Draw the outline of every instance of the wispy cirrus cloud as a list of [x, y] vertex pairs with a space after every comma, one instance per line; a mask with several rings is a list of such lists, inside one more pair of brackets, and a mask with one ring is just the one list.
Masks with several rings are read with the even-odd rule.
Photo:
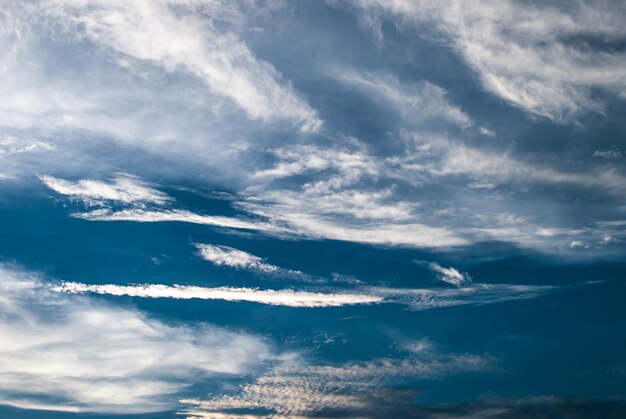
[[181, 325], [173, 326], [147, 316], [136, 309], [110, 304], [87, 297], [53, 292], [45, 281], [37, 275], [2, 264], [0, 268], [0, 339], [3, 343], [0, 348], [0, 403], [23, 408], [77, 412], [131, 413], [159, 411], [172, 409], [178, 396], [184, 394], [190, 383], [211, 376], [240, 374], [275, 357], [266, 341], [253, 335], [228, 331], [203, 323], [188, 327]]
[[295, 279], [307, 281], [314, 281], [313, 277], [300, 271], [288, 269], [265, 262], [264, 259], [252, 254], [241, 250], [226, 246], [206, 244], [195, 244], [201, 257], [217, 266], [225, 266], [237, 269], [240, 269], [274, 277]]
[[374, 295], [361, 294], [354, 292], [324, 293], [320, 292], [297, 291], [289, 289], [279, 290], [264, 290], [252, 288], [243, 288], [221, 287], [211, 288], [195, 286], [177, 285], [172, 286], [156, 284], [132, 285], [116, 285], [112, 284], [94, 285], [71, 282], [63, 282], [53, 288], [54, 291], [68, 293], [92, 293], [114, 295], [123, 295], [148, 298], [198, 299], [249, 302], [280, 306], [309, 308], [320, 307], [334, 307], [358, 304], [369, 304], [382, 302], [382, 297]]
[[386, 106], [392, 105], [408, 125], [414, 125], [435, 120], [449, 123], [464, 127], [472, 125], [470, 117], [458, 107], [450, 103], [446, 97], [446, 91], [441, 87], [425, 81], [411, 84], [403, 83], [394, 75], [386, 72], [375, 73], [364, 71], [358, 71], [353, 68], [334, 68], [329, 71], [331, 77], [348, 86], [363, 93], [368, 99]]
[[[316, 131], [322, 124], [315, 110], [286, 82], [272, 65], [256, 57], [238, 34], [245, 26], [246, 15], [240, 9], [246, 4], [233, 3], [227, 6], [211, 1], [207, 2], [155, 1], [145, 2], [103, 1], [99, 0], [83, 1], [68, 0], [59, 2], [45, 2], [38, 10], [44, 17], [76, 32], [81, 36], [114, 52], [159, 65], [172, 73], [183, 70], [194, 75], [203, 81], [213, 93], [227, 97], [239, 106], [250, 118], [268, 121], [277, 120], [290, 120], [298, 124], [306, 131]], [[201, 13], [204, 19], [197, 19], [197, 13]]]
[[444, 282], [449, 283], [458, 287], [463, 285], [470, 281], [470, 279], [468, 275], [459, 271], [455, 268], [452, 267], [446, 268], [442, 266], [435, 262], [432, 262], [428, 265], [430, 269], [439, 274], [440, 280]]
[[387, 387], [427, 379], [435, 379], [463, 372], [473, 372], [491, 370], [494, 365], [494, 359], [487, 356], [483, 357], [474, 355], [437, 355], [423, 358], [413, 357], [396, 359], [390, 358], [336, 365], [309, 365], [287, 364], [275, 368], [252, 383], [242, 386], [240, 394], [219, 396], [208, 400], [182, 399], [181, 403], [189, 405], [189, 409], [183, 412], [193, 418], [210, 418], [222, 415], [234, 415], [224, 417], [268, 417], [286, 418], [291, 417], [334, 416], [346, 412], [366, 414], [372, 400], [384, 401], [378, 397], [383, 396]]
[[241, 218], [211, 215], [204, 215], [185, 210], [175, 210], [164, 209], [146, 210], [138, 208], [132, 208], [123, 210], [114, 211], [106, 209], [102, 209], [85, 212], [72, 213], [73, 217], [91, 221], [121, 221], [144, 222], [148, 223], [153, 222], [183, 222], [204, 225], [228, 228], [278, 232], [282, 231], [280, 228], [266, 222], [260, 221], [248, 220]]
[[156, 189], [153, 185], [127, 174], [118, 174], [109, 182], [105, 181], [86, 179], [82, 179], [75, 181], [70, 181], [47, 175], [41, 176], [41, 179], [49, 188], [62, 195], [68, 196], [74, 199], [78, 199], [91, 205], [99, 204], [103, 201], [119, 202], [124, 204], [141, 205], [148, 203], [163, 205], [173, 200], [164, 193]]
[[463, 58], [478, 73], [484, 88], [528, 112], [558, 121], [566, 122], [591, 111], [602, 111], [604, 105], [594, 96], [594, 88], [624, 96], [626, 89], [626, 54], [617, 46], [625, 34], [622, 23], [626, 15], [626, 8], [613, 2], [578, 3], [569, 5], [548, 4], [531, 6], [513, 1], [470, 2], [471, 8], [466, 1], [439, 2], [428, 0], [421, 1], [403, 0], [389, 2], [374, 0], [361, 0], [356, 3], [363, 13], [377, 15], [391, 15], [398, 22], [434, 27], [452, 41]]
[[145, 298], [161, 298], [219, 300], [235, 302], [253, 302], [263, 304], [300, 308], [335, 307], [350, 305], [387, 303], [405, 305], [414, 310], [425, 310], [462, 305], [481, 305], [516, 300], [529, 299], [539, 297], [557, 289], [556, 286], [499, 284], [479, 284], [456, 288], [432, 288], [422, 289], [375, 287], [364, 287], [337, 290], [328, 288], [305, 290], [282, 289], [278, 290], [250, 288], [218, 287], [213, 288], [187, 285], [142, 284], [134, 285], [100, 284], [89, 284], [73, 282], [62, 282], [51, 288], [56, 292], [81, 294], [88, 293]]

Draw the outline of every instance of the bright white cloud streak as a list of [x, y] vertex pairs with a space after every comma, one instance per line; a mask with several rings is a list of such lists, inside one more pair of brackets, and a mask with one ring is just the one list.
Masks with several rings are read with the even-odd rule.
[[99, 285], [94, 285], [71, 282], [63, 282], [53, 288], [53, 291], [71, 293], [93, 293], [115, 295], [125, 295], [137, 297], [155, 298], [195, 299], [254, 302], [263, 304], [293, 307], [335, 307], [347, 305], [379, 303], [383, 301], [381, 296], [353, 293], [323, 293], [289, 290], [262, 290], [251, 288], [242, 288], [220, 287], [211, 288], [194, 286], [176, 285], [171, 286], [158, 284], [130, 285], [115, 285], [111, 284]]
[[0, 267], [0, 403], [24, 408], [35, 409], [113, 413], [134, 413], [167, 410], [175, 407], [177, 395], [183, 394], [189, 384], [213, 375], [246, 373], [249, 369], [275, 357], [264, 340], [254, 336], [225, 330], [206, 324], [197, 324], [192, 328], [181, 325], [173, 326], [150, 318], [135, 309], [117, 306], [83, 296], [55, 293], [38, 276], [5, 266]]
[[241, 269], [272, 276], [297, 279], [312, 280], [312, 277], [300, 271], [287, 269], [265, 262], [262, 258], [241, 250], [226, 246], [213, 245], [207, 244], [196, 244], [199, 255], [204, 259], [218, 266], [226, 266], [237, 269]]
[[363, 287], [341, 292], [328, 292], [298, 291], [290, 289], [275, 290], [248, 288], [218, 287], [213, 288], [196, 286], [182, 285], [147, 284], [131, 285], [101, 284], [88, 284], [73, 282], [62, 282], [53, 287], [53, 291], [68, 293], [93, 293], [120, 296], [128, 296], [144, 298], [162, 298], [220, 300], [236, 302], [242, 301], [299, 308], [328, 307], [336, 307], [350, 305], [380, 303], [387, 303], [408, 305], [412, 310], [423, 310], [469, 304], [481, 305], [512, 300], [535, 298], [555, 289], [551, 286], [512, 285], [508, 284], [478, 284], [467, 287], [449, 288], [413, 289], [374, 287]]
[[227, 228], [257, 230], [275, 232], [279, 232], [280, 229], [268, 223], [251, 221], [231, 217], [219, 216], [203, 215], [184, 210], [144, 210], [135, 208], [126, 210], [114, 211], [106, 209], [96, 210], [83, 213], [76, 213], [72, 214], [73, 217], [91, 221], [122, 221], [145, 222], [183, 222]]
[[42, 176], [41, 179], [49, 188], [60, 194], [83, 200], [84, 202], [92, 204], [102, 201], [114, 201], [126, 204], [141, 204], [145, 203], [164, 204], [172, 200], [166, 194], [156, 189], [150, 184], [129, 175], [123, 174], [118, 175], [110, 182], [95, 180], [85, 179], [74, 181], [70, 181], [53, 177], [48, 175]]
[[439, 278], [443, 281], [449, 283], [458, 287], [461, 286], [471, 279], [465, 274], [452, 267], [447, 268], [443, 267], [435, 262], [429, 264], [430, 269], [431, 269], [439, 274]]

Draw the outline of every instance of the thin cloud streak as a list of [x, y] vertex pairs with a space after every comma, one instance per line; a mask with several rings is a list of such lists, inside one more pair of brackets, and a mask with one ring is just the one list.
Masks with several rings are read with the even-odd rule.
[[313, 277], [300, 271], [282, 268], [282, 267], [270, 264], [266, 262], [261, 258], [250, 253], [237, 249], [231, 247], [207, 244], [196, 244], [199, 256], [217, 266], [226, 266], [231, 268], [244, 270], [268, 276], [303, 280], [308, 281], [314, 281]]
[[305, 291], [298, 291], [291, 289], [272, 290], [268, 289], [221, 287], [206, 287], [183, 285], [143, 284], [135, 285], [89, 284], [73, 282], [62, 282], [52, 287], [55, 292], [78, 294], [91, 293], [108, 295], [147, 298], [196, 299], [211, 300], [220, 300], [234, 302], [249, 302], [298, 308], [317, 308], [380, 303], [399, 304], [408, 306], [412, 310], [425, 310], [462, 305], [480, 305], [539, 297], [558, 288], [553, 286], [497, 284], [480, 284], [452, 289], [447, 288], [416, 289], [376, 287], [362, 287], [340, 292], [329, 292], [327, 288], [323, 292]]
[[272, 232], [279, 232], [280, 228], [274, 226], [268, 223], [243, 220], [237, 218], [221, 216], [203, 215], [184, 210], [153, 210], [131, 209], [116, 211], [105, 209], [101, 209], [83, 213], [72, 213], [73, 217], [91, 221], [113, 221], [152, 222], [182, 222], [228, 228], [265, 231]]
[[162, 205], [172, 201], [166, 194], [154, 188], [153, 185], [126, 174], [119, 174], [110, 182], [87, 179], [83, 179], [75, 181], [70, 181], [47, 175], [39, 177], [45, 185], [59, 194], [82, 200], [86, 203], [94, 205], [98, 204], [102, 201], [111, 201], [137, 205], [146, 203], [150, 203]]
[[380, 303], [383, 299], [379, 296], [353, 293], [322, 293], [288, 290], [262, 290], [251, 288], [241, 288], [221, 287], [211, 288], [194, 286], [176, 285], [171, 286], [156, 284], [132, 285], [94, 285], [71, 282], [63, 282], [52, 288], [53, 291], [68, 293], [91, 293], [149, 298], [195, 299], [253, 302], [263, 304], [302, 308], [329, 307], [336, 307], [348, 305]]

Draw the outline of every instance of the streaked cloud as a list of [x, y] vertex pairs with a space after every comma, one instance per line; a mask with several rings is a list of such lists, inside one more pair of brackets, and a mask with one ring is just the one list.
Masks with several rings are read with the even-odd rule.
[[498, 303], [507, 301], [536, 298], [558, 288], [553, 286], [497, 284], [475, 284], [470, 286], [455, 288], [428, 288], [422, 289], [375, 287], [361, 287], [338, 291], [327, 288], [309, 291], [288, 289], [273, 290], [269, 289], [220, 287], [214, 288], [184, 285], [142, 284], [137, 285], [91, 284], [72, 282], [62, 282], [51, 288], [56, 292], [81, 294], [88, 293], [146, 298], [196, 299], [213, 300], [220, 300], [236, 302], [250, 302], [299, 308], [334, 307], [363, 304], [386, 303], [407, 305], [413, 310], [425, 310], [462, 305], [478, 305]]
[[[286, 364], [277, 367], [250, 384], [243, 385], [239, 394], [218, 396], [208, 400], [184, 399], [180, 402], [190, 406], [189, 410], [182, 412], [193, 418], [209, 418], [227, 414], [247, 414], [251, 417], [298, 417], [328, 416], [333, 417], [339, 412], [362, 412], [368, 408], [370, 399], [376, 400], [386, 387], [419, 380], [440, 378], [462, 372], [483, 371], [493, 368], [494, 358], [471, 355], [447, 355], [421, 358], [411, 357], [401, 359], [387, 358], [363, 362], [348, 363], [337, 365], [311, 365]], [[257, 411], [270, 412], [261, 414]]]
[[418, 311], [464, 305], [476, 305], [495, 304], [509, 301], [529, 299], [540, 297], [557, 290], [559, 287], [544, 285], [487, 284], [481, 283], [476, 283], [471, 285], [454, 288], [434, 288], [420, 289], [373, 287], [368, 288], [370, 292], [383, 298], [385, 302], [407, 305], [410, 309]]
[[[183, 70], [201, 79], [213, 93], [227, 97], [239, 106], [250, 118], [268, 121], [286, 119], [301, 125], [304, 131], [316, 131], [321, 125], [321, 121], [314, 110], [308, 105], [271, 64], [257, 58], [239, 36], [239, 32], [245, 27], [246, 16], [235, 2], [225, 6], [217, 2], [145, 1], [136, 2], [91, 0], [87, 1], [68, 0], [59, 2], [44, 2], [44, 17], [80, 33], [83, 37], [112, 51], [139, 60], [152, 62], [173, 73]], [[201, 13], [204, 19], [197, 19], [197, 13]]]
[[145, 222], [182, 222], [228, 228], [267, 231], [281, 231], [277, 227], [262, 221], [256, 222], [238, 218], [230, 217], [199, 214], [184, 210], [146, 210], [134, 208], [124, 210], [114, 211], [107, 209], [102, 209], [79, 213], [72, 213], [73, 217], [91, 221], [122, 221]]
[[602, 111], [604, 104], [593, 95], [594, 88], [624, 96], [626, 90], [626, 54], [619, 48], [589, 48], [596, 40], [605, 40], [610, 45], [612, 39], [619, 39], [625, 35], [622, 22], [626, 16], [626, 8], [613, 2], [576, 3], [568, 6], [551, 4], [529, 6], [515, 1], [423, 1], [401, 0], [390, 2], [375, 0], [361, 0], [356, 3], [367, 13], [392, 15], [395, 21], [412, 24], [417, 23], [426, 27], [433, 24], [441, 34], [451, 40], [467, 63], [477, 72], [484, 87], [491, 92], [528, 112], [558, 121], [568, 121], [587, 112]]
[[472, 125], [470, 117], [458, 107], [450, 103], [446, 97], [446, 91], [439, 86], [426, 82], [408, 84], [402, 82], [392, 74], [383, 72], [377, 73], [358, 71], [352, 68], [334, 68], [328, 71], [332, 77], [349, 86], [362, 92], [371, 100], [386, 105], [391, 104], [409, 125], [436, 120], [453, 123], [463, 127]]
[[439, 277], [441, 281], [454, 285], [458, 287], [461, 286], [470, 281], [470, 279], [468, 275], [459, 271], [452, 267], [446, 268], [442, 266], [435, 262], [431, 262], [429, 265], [430, 269], [439, 274]]
[[145, 203], [164, 204], [173, 200], [162, 192], [158, 190], [152, 185], [137, 178], [126, 174], [118, 174], [109, 182], [87, 179], [83, 179], [75, 181], [70, 181], [53, 177], [48, 175], [41, 176], [41, 180], [51, 189], [60, 194], [68, 196], [72, 198], [79, 199], [91, 205], [97, 204], [101, 201], [107, 201], [120, 202], [126, 204], [140, 205]]
[[274, 277], [287, 278], [303, 280], [313, 280], [313, 277], [297, 270], [286, 269], [266, 262], [261, 258], [250, 253], [241, 250], [226, 246], [203, 244], [195, 244], [201, 257], [217, 266], [223, 266], [255, 272], [264, 275], [268, 275]]
[[240, 288], [222, 287], [210, 288], [194, 286], [176, 285], [171, 286], [156, 284], [132, 285], [115, 285], [111, 284], [99, 285], [84, 284], [73, 282], [63, 282], [53, 288], [54, 291], [68, 293], [91, 293], [115, 295], [123, 295], [146, 298], [202, 299], [209, 300], [240, 301], [292, 307], [335, 307], [347, 305], [379, 303], [383, 301], [381, 296], [345, 292], [339, 293], [329, 293], [298, 291], [289, 289], [279, 290], [262, 290], [251, 288]]
[[189, 327], [181, 325], [173, 326], [147, 316], [138, 310], [106, 303], [82, 296], [63, 294], [51, 291], [48, 284], [36, 275], [3, 265], [0, 269], [0, 339], [3, 343], [0, 348], [0, 403], [23, 408], [77, 412], [135, 413], [167, 410], [172, 408], [178, 395], [183, 394], [191, 382], [211, 376], [241, 374], [276, 357], [263, 339], [243, 333], [228, 331], [203, 323]]

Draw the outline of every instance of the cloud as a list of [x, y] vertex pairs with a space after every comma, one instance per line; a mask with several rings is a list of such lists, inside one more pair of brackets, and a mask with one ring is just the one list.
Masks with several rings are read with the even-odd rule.
[[407, 305], [413, 310], [425, 310], [462, 305], [481, 305], [516, 300], [536, 298], [558, 288], [553, 286], [537, 285], [480, 284], [452, 289], [447, 288], [413, 289], [409, 288], [359, 287], [349, 291], [333, 292], [300, 291], [289, 289], [274, 290], [250, 288], [216, 287], [212, 288], [186, 285], [141, 284], [137, 285], [89, 284], [73, 282], [61, 282], [52, 288], [53, 291], [65, 293], [89, 293], [146, 298], [196, 299], [219, 300], [238, 302], [242, 301], [299, 308], [328, 307], [380, 303], [386, 303]]
[[435, 262], [429, 264], [430, 269], [438, 273], [440, 280], [444, 282], [449, 283], [458, 287], [461, 286], [470, 281], [469, 275], [462, 273], [453, 267], [447, 268], [443, 267]]
[[114, 177], [113, 181], [109, 182], [86, 179], [75, 181], [70, 181], [53, 177], [48, 175], [41, 176], [41, 180], [51, 189], [60, 194], [81, 200], [91, 205], [96, 205], [104, 201], [109, 201], [120, 202], [126, 204], [140, 205], [146, 203], [152, 203], [162, 205], [173, 200], [165, 194], [152, 187], [152, 185], [127, 174], [119, 174]]
[[315, 307], [335, 307], [347, 305], [379, 303], [383, 300], [381, 296], [353, 293], [323, 293], [289, 290], [262, 290], [251, 288], [240, 288], [222, 287], [210, 288], [194, 286], [176, 285], [171, 286], [155, 284], [133, 285], [115, 285], [111, 284], [99, 285], [92, 285], [73, 282], [63, 282], [53, 288], [54, 291], [68, 293], [93, 293], [115, 295], [123, 295], [146, 298], [202, 299], [209, 300], [240, 301], [282, 306], [310, 308]]
[[218, 266], [227, 266], [232, 268], [245, 270], [275, 277], [290, 278], [304, 280], [313, 280], [313, 277], [300, 271], [287, 269], [267, 263], [261, 258], [244, 251], [230, 247], [224, 246], [205, 244], [195, 244], [200, 256], [204, 259]]
[[402, 82], [394, 75], [386, 72], [372, 73], [364, 71], [360, 71], [350, 68], [334, 68], [328, 73], [339, 81], [364, 93], [369, 100], [387, 105], [391, 104], [407, 123], [412, 124], [436, 120], [449, 122], [464, 127], [472, 124], [470, 117], [459, 108], [451, 104], [446, 97], [446, 91], [439, 86], [425, 81], [411, 84]]
[[40, 141], [20, 141], [14, 137], [8, 136], [1, 140], [0, 141], [0, 157], [10, 156], [18, 154], [36, 151], [45, 150], [51, 150], [55, 148], [54, 146], [46, 142]]
[[361, 0], [356, 4], [367, 14], [391, 15], [401, 22], [435, 27], [439, 33], [451, 40], [460, 54], [479, 76], [484, 88], [511, 103], [533, 114], [544, 116], [553, 120], [566, 122], [587, 112], [602, 111], [603, 105], [593, 94], [596, 89], [624, 96], [626, 89], [626, 55], [622, 49], [610, 46], [625, 35], [622, 22], [626, 16], [626, 9], [621, 3], [609, 2], [578, 3], [565, 5], [553, 4], [529, 4], [512, 1], [451, 1], [446, 2], [401, 0], [391, 2], [375, 0]]
[[[396, 417], [422, 419], [543, 419], [562, 417], [574, 419], [586, 419], [590, 417], [619, 418], [626, 414], [626, 403], [622, 400], [573, 398], [567, 398], [552, 396], [541, 396], [525, 398], [506, 398], [488, 397], [464, 403], [446, 404], [421, 404], [418, 400], [420, 392], [414, 388], [388, 388], [372, 393], [368, 392], [359, 405], [354, 407], [331, 412], [320, 409], [326, 418], [358, 417], [368, 419], [387, 417]], [[195, 418], [253, 419], [267, 416], [253, 413], [243, 414], [218, 412], [200, 409], [187, 411]], [[299, 417], [293, 415], [271, 414], [271, 418], [290, 418]], [[184, 400], [192, 404], [205, 403], [195, 400]]]
[[537, 298], [558, 289], [558, 287], [546, 285], [486, 284], [480, 283], [454, 288], [436, 288], [420, 289], [373, 287], [367, 288], [371, 294], [381, 296], [384, 302], [407, 305], [410, 309], [419, 311], [463, 305], [477, 305], [494, 304], [509, 301]]
[[[42, 10], [46, 18], [57, 21], [91, 41], [113, 51], [141, 61], [147, 61], [161, 66], [171, 73], [183, 70], [197, 77], [205, 83], [213, 93], [229, 98], [241, 108], [250, 118], [266, 121], [279, 120], [290, 120], [300, 125], [304, 131], [316, 131], [322, 124], [317, 114], [282, 77], [272, 65], [255, 57], [238, 33], [245, 24], [245, 16], [236, 2], [226, 6], [218, 2], [150, 1], [133, 2], [92, 0], [88, 1], [67, 0], [59, 2], [44, 2]], [[245, 3], [241, 7], [253, 6]]]
[[133, 413], [159, 411], [171, 409], [178, 395], [184, 394], [189, 384], [216, 375], [238, 375], [275, 357], [265, 341], [252, 335], [228, 331], [206, 324], [196, 324], [193, 328], [181, 325], [173, 326], [151, 318], [139, 311], [80, 296], [56, 293], [38, 276], [5, 265], [0, 267], [0, 341], [0, 404], [29, 408], [72, 412]]
[[387, 387], [418, 380], [433, 379], [464, 372], [492, 370], [494, 360], [490, 357], [483, 357], [472, 355], [446, 355], [422, 359], [415, 357], [401, 359], [387, 358], [363, 362], [346, 363], [338, 366], [328, 365], [312, 365], [284, 364], [259, 377], [254, 383], [243, 385], [239, 394], [218, 396], [208, 400], [184, 399], [180, 402], [190, 405], [189, 410], [182, 412], [193, 418], [209, 418], [216, 414], [251, 415], [250, 417], [332, 417], [340, 413], [353, 416], [355, 412], [360, 412], [369, 405], [368, 400], [376, 400]]
[[468, 146], [460, 142], [433, 135], [425, 136], [418, 132], [406, 132], [408, 144], [406, 156], [391, 160], [407, 173], [427, 175], [433, 179], [451, 176], [465, 176], [474, 181], [481, 182], [490, 182], [496, 185], [527, 184], [560, 185], [570, 185], [582, 188], [598, 188], [616, 194], [622, 194], [626, 180], [622, 174], [611, 168], [592, 171], [563, 171], [553, 167], [520, 160], [509, 151], [500, 152]]
[[280, 231], [279, 228], [264, 222], [259, 222], [230, 217], [221, 216], [203, 215], [184, 210], [147, 210], [132, 208], [127, 210], [112, 211], [108, 209], [102, 209], [81, 213], [72, 213], [73, 217], [91, 221], [122, 221], [145, 222], [182, 222], [228, 228], [253, 230], [268, 231]]

